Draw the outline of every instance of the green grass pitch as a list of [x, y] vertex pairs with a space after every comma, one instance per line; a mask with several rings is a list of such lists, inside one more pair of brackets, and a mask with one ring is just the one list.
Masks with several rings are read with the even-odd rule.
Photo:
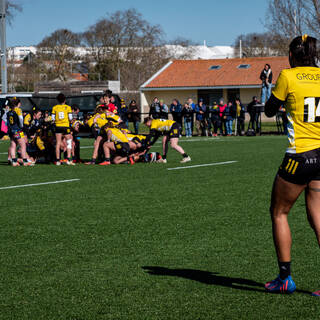
[[[0, 187], [21, 185], [71, 179], [81, 180], [68, 183], [45, 185], [5, 190], [0, 190], [0, 264], [1, 268], [0, 319], [55, 319], [59, 320], [172, 319], [194, 320], [211, 319], [318, 319], [320, 314], [320, 299], [310, 296], [309, 292], [320, 289], [319, 254], [314, 234], [308, 225], [305, 213], [303, 197], [296, 203], [289, 217], [293, 233], [293, 276], [299, 290], [290, 296], [265, 294], [263, 284], [277, 275], [277, 267], [271, 234], [271, 226], [268, 209], [272, 181], [285, 151], [286, 137], [262, 136], [255, 137], [195, 138], [180, 142], [193, 160], [185, 166], [237, 160], [237, 163], [170, 171], [166, 169], [181, 166], [179, 155], [169, 149], [168, 164], [137, 164], [133, 166], [124, 165], [105, 167], [78, 165], [74, 167], [39, 165], [29, 168], [15, 168], [5, 165], [8, 142], [0, 142]], [[82, 148], [82, 158], [90, 158], [91, 148]], [[81, 146], [92, 146], [92, 140], [81, 139]], [[153, 151], [160, 151], [160, 144], [156, 144]]]

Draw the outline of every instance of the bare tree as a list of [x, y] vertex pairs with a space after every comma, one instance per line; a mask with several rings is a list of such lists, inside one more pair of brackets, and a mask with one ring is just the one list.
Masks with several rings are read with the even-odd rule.
[[[236, 38], [234, 46], [235, 46], [235, 55], [238, 56], [240, 55], [240, 40], [242, 45], [242, 57], [253, 57], [274, 56], [284, 54], [281, 43], [279, 43], [279, 36], [275, 37], [272, 33], [266, 32], [264, 33], [250, 33], [245, 35], [241, 35]], [[285, 49], [287, 52], [287, 47]]]
[[62, 81], [66, 81], [71, 72], [72, 68], [72, 64], [77, 58], [75, 54], [74, 47], [80, 44], [79, 35], [69, 30], [65, 29], [59, 29], [54, 32], [49, 36], [45, 37], [37, 46], [38, 48], [37, 57], [39, 61], [44, 61], [48, 67], [48, 71], [49, 79], [53, 79], [57, 78]]
[[102, 80], [112, 80], [118, 78], [119, 70], [121, 74], [121, 82], [123, 89], [131, 90], [137, 89], [139, 85], [143, 83], [167, 57], [166, 49], [162, 46], [163, 42], [163, 32], [160, 26], [156, 25], [152, 25], [143, 18], [141, 14], [134, 9], [130, 9], [123, 11], [118, 11], [100, 20], [86, 31], [82, 35], [82, 43], [91, 48], [92, 55], [91, 64], [91, 71], [95, 74], [100, 74]]
[[285, 42], [284, 45], [287, 46], [289, 41], [296, 36], [306, 33], [319, 38], [320, 22], [320, 0], [269, 0], [267, 16], [265, 26], [275, 37], [279, 37], [280, 41]]
[[14, 18], [16, 12], [21, 12], [22, 10], [22, 6], [14, 1], [15, 0], [7, 0], [6, 5], [6, 14], [9, 24], [11, 24]]

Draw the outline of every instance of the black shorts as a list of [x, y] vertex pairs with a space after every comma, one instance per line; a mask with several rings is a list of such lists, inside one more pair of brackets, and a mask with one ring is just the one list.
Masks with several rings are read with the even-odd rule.
[[116, 142], [115, 141], [114, 146], [115, 144], [116, 154], [122, 157], [126, 157], [128, 156], [130, 152], [130, 148], [129, 143], [125, 142], [126, 143], [120, 142]]
[[168, 133], [169, 139], [174, 138], [179, 138], [181, 134], [182, 130], [181, 125], [177, 122], [173, 124], [169, 132]]
[[307, 184], [313, 180], [320, 180], [320, 148], [303, 153], [295, 154], [286, 153], [282, 163], [278, 171], [278, 175], [285, 180], [292, 183], [302, 185]]
[[55, 133], [62, 134], [70, 134], [71, 132], [71, 131], [70, 127], [57, 127], [56, 125], [55, 129]]

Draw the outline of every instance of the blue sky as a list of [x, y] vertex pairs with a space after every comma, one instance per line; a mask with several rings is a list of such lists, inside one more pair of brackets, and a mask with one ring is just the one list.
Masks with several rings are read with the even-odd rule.
[[232, 45], [236, 37], [240, 34], [255, 32], [263, 32], [264, 28], [262, 23], [267, 9], [267, 0], [201, 0], [195, 1], [171, 0], [122, 0], [118, 1], [102, 0], [12, 0], [22, 5], [23, 11], [16, 14], [12, 25], [7, 28], [7, 46], [34, 45], [38, 43], [46, 36], [59, 28], [67, 28], [74, 32], [82, 32], [108, 13], [135, 7], [151, 24], [160, 24], [169, 40], [173, 39], [179, 36], [201, 43], [206, 40], [208, 45]]

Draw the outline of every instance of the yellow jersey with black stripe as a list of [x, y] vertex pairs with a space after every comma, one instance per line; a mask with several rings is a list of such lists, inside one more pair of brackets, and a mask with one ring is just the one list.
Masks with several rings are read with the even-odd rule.
[[94, 123], [101, 128], [101, 127], [107, 123], [106, 116], [106, 114], [104, 113], [95, 113], [87, 122], [88, 126], [91, 127], [92, 127]]
[[106, 132], [110, 130], [112, 134], [110, 140], [113, 142], [121, 142], [126, 143], [124, 142], [129, 142], [129, 141], [126, 135], [120, 130], [116, 128], [106, 128], [105, 130]]
[[28, 127], [29, 126], [30, 126], [32, 118], [30, 113], [28, 113], [24, 118], [24, 125]]
[[55, 123], [56, 127], [69, 127], [70, 125], [69, 114], [72, 114], [72, 110], [70, 106], [66, 105], [57, 105], [53, 107], [52, 111], [52, 115], [54, 115], [55, 119]]
[[153, 130], [155, 130], [161, 132], [169, 132], [172, 127], [175, 122], [176, 124], [176, 122], [172, 120], [159, 119], [156, 119], [152, 120], [152, 121], [150, 129]]
[[309, 151], [320, 147], [320, 68], [312, 67], [297, 67], [294, 68], [282, 70], [276, 83], [276, 85], [272, 93], [278, 99], [285, 102], [288, 121], [288, 134], [289, 146], [287, 150], [288, 153], [300, 153]]
[[145, 140], [146, 140], [147, 136], [143, 135], [134, 134], [130, 133], [127, 133], [126, 135], [129, 141], [131, 141], [135, 139], [135, 140], [139, 140], [141, 142]]
[[106, 115], [106, 119], [109, 121], [114, 122], [112, 123], [118, 124], [122, 121], [121, 120], [120, 116], [117, 115], [113, 113], [108, 112]]

